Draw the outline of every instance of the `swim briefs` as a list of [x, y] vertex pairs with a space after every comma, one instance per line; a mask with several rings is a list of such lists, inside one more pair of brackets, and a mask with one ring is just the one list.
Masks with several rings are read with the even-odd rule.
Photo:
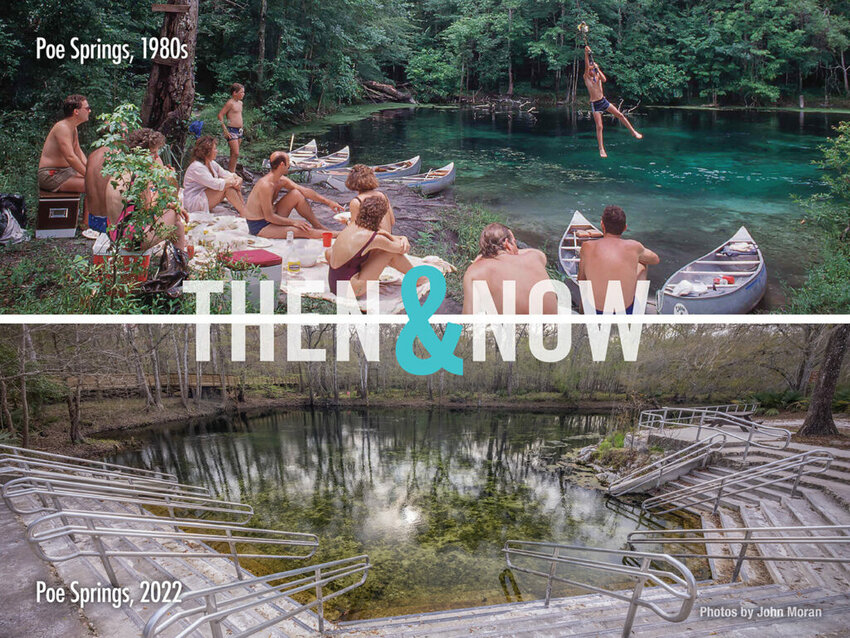
[[592, 108], [594, 112], [604, 112], [611, 106], [609, 101], [604, 97], [599, 100], [592, 102]]
[[257, 236], [261, 230], [270, 224], [269, 222], [264, 219], [259, 219], [253, 220], [249, 219], [246, 220], [250, 234]]
[[243, 128], [233, 127], [228, 126], [227, 129], [229, 133], [229, 140], [238, 140], [243, 138]]

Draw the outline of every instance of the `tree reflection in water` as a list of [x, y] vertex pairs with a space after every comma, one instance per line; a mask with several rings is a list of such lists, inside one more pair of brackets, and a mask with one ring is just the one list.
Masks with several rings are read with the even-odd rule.
[[[545, 442], [566, 439], [577, 448], [599, 440], [612, 424], [607, 416], [575, 414], [561, 415], [402, 409], [359, 411], [292, 410], [235, 419], [224, 418], [149, 431], [147, 443], [138, 451], [114, 457], [115, 462], [161, 467], [176, 474], [181, 482], [207, 485], [218, 497], [252, 504], [256, 514], [248, 525], [314, 533], [320, 537], [320, 549], [311, 561], [318, 563], [367, 552], [374, 566], [365, 585], [327, 606], [327, 617], [350, 619], [498, 603], [541, 596], [545, 584], [523, 574], [507, 575], [501, 548], [507, 539], [541, 540], [619, 548], [638, 522], [622, 508], [607, 508], [601, 491], [581, 487], [531, 463]], [[252, 564], [246, 568], [267, 573], [296, 566]]]

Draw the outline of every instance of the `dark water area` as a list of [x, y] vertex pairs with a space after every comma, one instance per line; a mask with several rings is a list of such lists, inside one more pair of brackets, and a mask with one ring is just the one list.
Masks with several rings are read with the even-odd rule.
[[812, 164], [833, 127], [848, 116], [814, 113], [639, 109], [630, 118], [645, 137], [638, 142], [622, 126], [606, 118], [605, 136], [608, 159], [599, 158], [593, 121], [565, 109], [547, 109], [535, 116], [481, 113], [470, 110], [408, 109], [387, 110], [356, 122], [336, 125], [318, 138], [322, 151], [351, 145], [353, 162], [385, 163], [422, 155], [424, 170], [454, 161], [458, 168], [455, 194], [460, 201], [475, 202], [505, 213], [523, 240], [544, 250], [552, 257], [573, 211], [577, 209], [597, 223], [605, 205], [618, 204], [627, 211], [629, 234], [660, 254], [662, 263], [650, 270], [653, 291], [682, 266], [728, 239], [742, 225], [746, 225], [765, 253], [770, 283], [764, 307], [775, 307], [783, 302], [782, 283], [795, 286], [803, 281], [807, 259], [814, 251], [800, 223], [802, 213], [791, 195], [805, 197], [822, 189], [817, 168]]
[[[540, 449], [555, 440], [576, 448], [598, 441], [613, 425], [611, 417], [599, 415], [516, 414], [405, 409], [361, 411], [290, 411], [135, 432], [133, 437], [144, 442], [138, 450], [110, 458], [114, 462], [161, 467], [177, 474], [181, 482], [205, 485], [218, 497], [252, 504], [256, 513], [249, 525], [318, 534], [321, 548], [310, 564], [366, 553], [374, 566], [365, 585], [335, 601], [326, 614], [333, 618], [353, 619], [535, 599], [544, 595], [545, 581], [532, 575], [508, 573], [501, 549], [507, 539], [550, 541], [591, 547], [623, 548], [627, 533], [639, 527], [678, 527], [687, 523], [677, 518], [641, 518], [637, 507], [606, 499], [600, 490], [581, 486], [575, 475], [561, 477], [538, 462]], [[598, 574], [569, 572], [601, 586], [615, 587], [619, 584]], [[305, 565], [302, 561], [268, 568], [273, 572]], [[562, 587], [555, 591], [560, 595], [581, 591]]]

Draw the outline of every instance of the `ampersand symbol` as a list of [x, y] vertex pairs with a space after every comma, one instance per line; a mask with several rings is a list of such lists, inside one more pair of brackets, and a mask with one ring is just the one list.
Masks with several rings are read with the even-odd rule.
[[[463, 375], [463, 360], [454, 354], [462, 329], [459, 324], [447, 324], [442, 341], [436, 334], [428, 320], [440, 306], [445, 298], [447, 287], [443, 274], [433, 266], [422, 265], [413, 268], [406, 274], [402, 282], [402, 300], [409, 319], [399, 334], [396, 346], [396, 356], [401, 367], [410, 374], [421, 376], [433, 374], [443, 368], [452, 374]], [[420, 277], [426, 277], [430, 284], [430, 291], [424, 303], [420, 304], [417, 292], [417, 283]], [[417, 337], [429, 353], [429, 358], [423, 359], [417, 356], [414, 351], [414, 342]]]

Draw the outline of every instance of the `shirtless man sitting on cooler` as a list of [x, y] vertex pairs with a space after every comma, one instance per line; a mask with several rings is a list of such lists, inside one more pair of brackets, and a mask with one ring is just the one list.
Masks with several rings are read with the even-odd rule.
[[[284, 239], [291, 230], [296, 238], [321, 238], [323, 233], [329, 230], [317, 218], [312, 209], [308, 200], [325, 204], [335, 212], [340, 212], [344, 209], [340, 204], [324, 197], [307, 187], [297, 184], [286, 177], [290, 164], [288, 153], [277, 151], [270, 156], [271, 171], [256, 182], [245, 205], [249, 232], [253, 235], [274, 239]], [[275, 206], [274, 200], [283, 188], [288, 191]], [[305, 219], [299, 220], [289, 218], [294, 209]]]
[[[529, 297], [531, 289], [540, 281], [549, 281], [544, 253], [536, 249], [519, 249], [513, 233], [505, 225], [494, 223], [483, 228], [479, 241], [480, 253], [466, 271], [463, 281], [464, 299], [463, 314], [471, 314], [475, 312], [473, 294], [473, 281], [484, 281], [499, 313], [505, 314], [503, 298], [503, 284], [506, 280], [515, 282], [516, 298], [515, 314], [529, 314]], [[557, 314], [557, 298], [554, 292], [543, 296], [543, 314]]]
[[[91, 109], [86, 98], [81, 95], [75, 94], [67, 97], [63, 104], [63, 112], [65, 117], [53, 126], [45, 141], [39, 163], [37, 175], [39, 190], [54, 192], [65, 192], [78, 194], [85, 192], [84, 178], [86, 171], [87, 159], [80, 147], [77, 130], [78, 126], [90, 118]], [[84, 225], [87, 226], [88, 206], [86, 202]]]
[[623, 239], [621, 235], [626, 229], [626, 217], [623, 209], [617, 206], [607, 206], [604, 211], [601, 222], [604, 237], [591, 241], [587, 241], [581, 245], [578, 279], [591, 281], [596, 313], [603, 314], [609, 281], [620, 281], [626, 314], [633, 314], [637, 281], [647, 279], [647, 266], [659, 264], [660, 260], [657, 254], [646, 248], [639, 241]]
[[603, 85], [608, 80], [598, 65], [590, 60], [591, 48], [585, 45], [585, 70], [583, 78], [590, 96], [593, 116], [595, 122], [600, 156], [606, 159], [607, 155], [603, 141], [603, 122], [602, 113], [607, 111], [620, 120], [637, 139], [642, 139], [642, 134], [638, 133], [623, 113], [609, 102], [604, 96]]

